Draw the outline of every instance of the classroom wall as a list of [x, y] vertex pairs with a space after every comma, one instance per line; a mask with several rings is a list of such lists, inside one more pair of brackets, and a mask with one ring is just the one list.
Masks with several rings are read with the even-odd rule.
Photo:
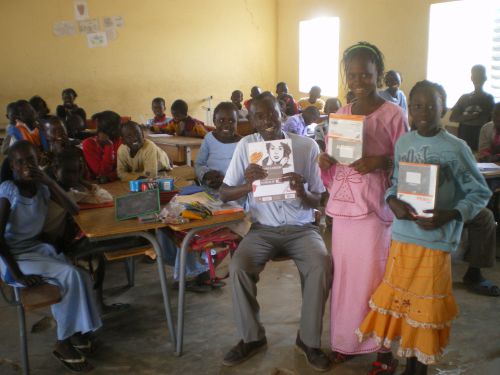
[[[430, 4], [446, 1], [418, 0], [297, 0], [278, 0], [278, 28], [277, 81], [287, 81], [293, 94], [297, 97], [308, 95], [298, 91], [299, 48], [298, 43], [299, 22], [321, 16], [336, 16], [340, 18], [340, 51], [341, 55], [347, 47], [359, 41], [367, 41], [376, 45], [384, 53], [386, 69], [392, 69], [400, 71], [403, 77], [402, 88], [407, 94], [415, 82], [426, 78], [428, 28], [429, 20]], [[344, 104], [346, 90], [342, 81], [339, 90], [340, 97]], [[328, 36], [324, 36], [324, 48], [328, 48]]]
[[276, 0], [88, 0], [90, 18], [98, 17], [102, 23], [102, 17], [118, 15], [124, 17], [124, 27], [117, 30], [117, 38], [104, 48], [89, 49], [84, 35], [57, 37], [52, 34], [52, 23], [63, 20], [74, 20], [73, 0], [5, 0], [0, 2], [0, 27], [3, 53], [0, 59], [0, 113], [0, 124], [5, 125], [4, 110], [7, 102], [37, 94], [45, 98], [54, 112], [59, 101], [62, 88], [73, 87], [79, 96], [76, 102], [90, 114], [110, 108], [139, 122], [151, 117], [150, 104], [153, 97], [160, 96], [166, 99], [168, 108], [175, 98], [183, 98], [189, 103], [191, 113], [204, 121], [203, 98], [213, 94], [215, 104], [222, 100], [229, 100], [231, 91], [240, 88], [248, 97], [250, 87], [256, 84], [266, 88], [273, 87], [276, 80], [276, 51], [277, 23]]

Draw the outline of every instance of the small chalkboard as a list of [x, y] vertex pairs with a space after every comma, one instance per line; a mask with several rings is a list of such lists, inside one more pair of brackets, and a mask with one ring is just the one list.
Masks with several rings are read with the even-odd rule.
[[153, 190], [149, 190], [144, 192], [133, 193], [115, 198], [115, 216], [117, 220], [123, 220], [148, 214], [159, 213], [160, 209], [159, 191], [157, 189]]

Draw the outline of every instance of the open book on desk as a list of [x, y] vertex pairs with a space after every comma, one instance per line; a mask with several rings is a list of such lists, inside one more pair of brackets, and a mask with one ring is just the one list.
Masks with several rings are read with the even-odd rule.
[[180, 203], [191, 204], [196, 202], [201, 204], [208, 209], [213, 216], [228, 214], [239, 212], [243, 212], [243, 207], [234, 202], [229, 202], [225, 203], [218, 199], [203, 191], [194, 194], [186, 195], [178, 195], [174, 198], [176, 203]]
[[165, 138], [174, 136], [172, 134], [160, 133], [148, 133], [147, 136], [151, 138]]

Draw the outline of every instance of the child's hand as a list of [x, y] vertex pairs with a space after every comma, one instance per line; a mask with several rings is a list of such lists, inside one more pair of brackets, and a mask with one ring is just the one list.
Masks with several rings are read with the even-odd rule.
[[41, 276], [39, 275], [27, 275], [21, 274], [23, 275], [18, 275], [14, 277], [16, 281], [26, 286], [26, 287], [30, 287], [44, 284], [45, 282]]
[[422, 229], [427, 230], [433, 230], [439, 228], [447, 223], [452, 220], [456, 220], [460, 219], [460, 214], [458, 210], [425, 210], [424, 213], [432, 213], [434, 216], [427, 218], [421, 217], [417, 218], [416, 222]]
[[386, 165], [386, 156], [370, 156], [368, 157], [364, 157], [350, 164], [349, 166], [354, 169], [359, 173], [363, 175], [374, 171], [378, 169], [384, 169]]
[[97, 183], [100, 184], [104, 184], [109, 182], [109, 179], [105, 176], [98, 176], [97, 179]]
[[97, 135], [97, 139], [101, 146], [101, 147], [105, 147], [107, 145], [113, 145], [113, 143], [107, 134], [103, 133], [104, 132], [99, 132]]
[[332, 157], [325, 152], [323, 152], [319, 155], [318, 160], [318, 164], [320, 169], [322, 170], [326, 170], [328, 169], [335, 164], [337, 164], [337, 160]]
[[203, 175], [202, 182], [208, 186], [213, 189], [218, 189], [221, 185], [223, 181], [224, 176], [218, 171], [214, 170], [210, 170]]
[[417, 214], [413, 207], [407, 203], [393, 196], [388, 199], [388, 204], [393, 212], [397, 219], [402, 220], [406, 220], [415, 221], [417, 218]]
[[245, 173], [245, 178], [248, 184], [249, 183], [253, 183], [254, 181], [266, 178], [268, 174], [267, 171], [262, 168], [262, 166], [252, 163], [246, 168]]

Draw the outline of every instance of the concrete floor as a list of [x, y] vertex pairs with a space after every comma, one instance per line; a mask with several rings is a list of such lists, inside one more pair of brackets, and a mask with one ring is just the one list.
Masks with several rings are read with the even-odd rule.
[[[185, 375], [192, 374], [290, 374], [305, 375], [317, 373], [308, 368], [304, 358], [293, 350], [298, 323], [301, 299], [298, 275], [293, 262], [289, 261], [268, 264], [259, 282], [259, 299], [262, 309], [262, 319], [266, 328], [269, 343], [267, 351], [234, 368], [227, 368], [221, 365], [222, 357], [238, 340], [234, 329], [229, 285], [218, 291], [203, 295], [188, 293], [186, 308], [185, 353], [180, 359], [174, 356], [168, 337], [156, 267], [139, 261], [137, 265], [136, 286], [129, 289], [120, 286], [126, 283], [124, 270], [121, 263], [112, 264], [109, 269], [105, 287], [108, 302], [127, 302], [133, 305], [127, 312], [107, 318], [98, 334], [100, 344], [98, 353], [90, 360], [97, 367], [91, 374], [173, 374]], [[455, 263], [453, 268], [455, 294], [460, 307], [460, 316], [453, 325], [451, 343], [442, 362], [430, 370], [429, 374], [452, 375], [500, 375], [500, 298], [477, 296], [464, 289], [460, 279], [467, 266], [462, 263]], [[0, 375], [20, 374], [19, 364], [17, 319], [15, 309], [6, 305], [0, 297]], [[29, 344], [32, 375], [56, 375], [69, 373], [50, 355], [55, 336], [55, 328], [47, 328], [41, 332], [29, 334]], [[335, 367], [328, 373], [345, 375], [356, 374], [366, 374], [374, 355], [366, 355]], [[50, 316], [49, 309], [27, 314], [28, 327], [45, 316]], [[323, 347], [327, 350], [329, 343], [329, 315], [328, 308], [324, 320]], [[486, 276], [500, 285], [500, 265], [485, 272]], [[173, 306], [175, 312], [177, 293], [173, 291]], [[281, 373], [274, 369], [285, 369]]]

